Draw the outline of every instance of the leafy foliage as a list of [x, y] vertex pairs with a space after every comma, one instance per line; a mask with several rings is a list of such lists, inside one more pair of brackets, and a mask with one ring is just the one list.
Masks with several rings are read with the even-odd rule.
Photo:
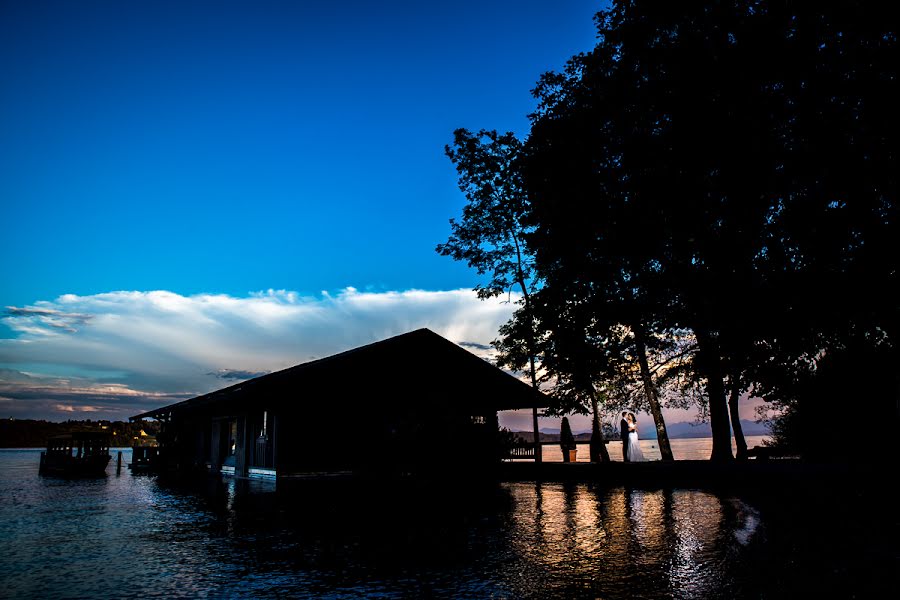
[[[767, 394], [769, 399], [801, 412], [802, 383], [826, 364], [821, 357], [841, 353], [849, 341], [878, 352], [896, 353], [897, 303], [884, 292], [896, 283], [896, 202], [896, 170], [889, 164], [896, 151], [896, 113], [888, 107], [897, 105], [896, 20], [867, 3], [847, 2], [827, 6], [734, 1], [717, 3], [619, 2], [597, 17], [599, 40], [594, 50], [573, 57], [563, 72], [544, 75], [535, 91], [538, 103], [523, 158], [522, 181], [529, 198], [530, 245], [553, 312], [564, 312], [572, 302], [585, 306], [611, 365], [628, 365], [628, 335], [611, 335], [619, 328], [645, 327], [648, 340], [667, 340], [676, 331], [689, 330], [697, 346], [672, 375], [701, 385], [713, 427], [715, 458], [731, 456], [725, 386]], [[620, 396], [633, 399], [634, 386], [627, 378], [604, 376]], [[896, 379], [883, 387], [896, 399]]]
[[501, 332], [501, 359], [514, 368], [539, 355], [542, 379], [554, 387], [558, 413], [583, 412], [601, 390], [609, 402], [640, 403], [640, 387], [647, 389], [648, 373], [670, 403], [699, 399], [712, 424], [714, 459], [729, 460], [736, 399], [745, 391], [763, 397], [786, 416], [776, 432], [809, 456], [826, 456], [818, 431], [839, 406], [873, 407], [896, 439], [900, 387], [897, 286], [897, 164], [898, 132], [897, 21], [889, 7], [855, 0], [826, 4], [753, 1], [657, 3], [641, 0], [615, 3], [597, 16], [598, 42], [592, 50], [572, 57], [563, 71], [543, 75], [534, 90], [537, 103], [528, 138], [520, 145], [500, 136], [457, 132], [456, 145], [493, 168], [483, 174], [469, 168], [475, 206], [493, 207], [496, 189], [511, 199], [515, 219], [474, 208], [470, 216], [492, 233], [519, 225], [515, 246], [499, 244], [509, 237], [482, 236], [492, 244], [476, 251], [463, 235], [457, 237], [458, 257], [475, 267], [498, 264], [481, 294], [493, 296], [512, 287], [518, 274], [500, 256], [526, 255], [522, 273], [541, 284], [530, 289], [530, 301]]
[[516, 285], [527, 295], [533, 282], [533, 269], [525, 248], [524, 237], [527, 231], [521, 219], [526, 211], [526, 199], [516, 165], [522, 150], [522, 143], [511, 133], [499, 134], [495, 131], [480, 130], [476, 134], [462, 128], [454, 131], [454, 144], [445, 148], [446, 153], [456, 166], [459, 177], [459, 186], [468, 199], [461, 221], [451, 220], [451, 235], [447, 242], [436, 246], [437, 253], [466, 263], [481, 275], [488, 274], [488, 281], [475, 288], [480, 298], [487, 298], [509, 293]]

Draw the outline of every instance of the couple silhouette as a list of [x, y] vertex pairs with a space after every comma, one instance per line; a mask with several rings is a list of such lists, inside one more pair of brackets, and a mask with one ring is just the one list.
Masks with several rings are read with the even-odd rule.
[[635, 414], [628, 411], [623, 411], [620, 423], [620, 436], [622, 441], [623, 459], [624, 462], [642, 462], [645, 460], [639, 444], [638, 434]]

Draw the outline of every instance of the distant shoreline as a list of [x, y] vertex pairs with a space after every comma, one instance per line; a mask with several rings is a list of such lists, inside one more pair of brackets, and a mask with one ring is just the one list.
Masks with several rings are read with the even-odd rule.
[[[681, 421], [666, 424], [667, 433], [670, 440], [681, 439], [709, 439], [713, 438], [710, 423], [703, 423]], [[746, 419], [739, 420], [744, 437], [762, 436], [771, 437], [772, 433], [767, 425]], [[540, 442], [551, 442], [559, 440], [559, 431], [548, 427], [540, 430]], [[642, 440], [657, 440], [656, 430], [653, 426], [640, 429], [639, 436]], [[591, 432], [582, 430], [574, 435], [576, 442], [589, 441], [591, 436]], [[512, 433], [526, 440], [533, 440], [533, 434], [531, 430], [524, 431], [520, 430], [511, 430]], [[618, 441], [618, 426], [614, 430], [614, 435], [605, 438], [611, 441]]]
[[119, 421], [100, 420], [94, 421], [89, 420], [57, 422], [33, 419], [10, 419], [0, 420], [0, 448], [15, 448], [19, 449], [36, 448], [44, 448], [51, 437], [82, 431], [103, 431], [109, 434], [112, 448], [130, 448], [136, 440], [152, 439], [158, 431], [158, 423], [135, 423]]
[[[34, 450], [45, 450], [47, 446], [24, 446], [14, 447], [0, 446], [0, 451]], [[112, 446], [108, 449], [112, 452], [131, 450], [133, 449], [133, 446]]]
[[[669, 440], [693, 440], [712, 439], [712, 435], [679, 435], [675, 436], [669, 436]], [[550, 434], [541, 432], [541, 443], [554, 443], [559, 441], [559, 434]], [[590, 441], [591, 434], [575, 434], [575, 442], [578, 444], [588, 444]], [[523, 431], [515, 431], [511, 433], [516, 434], [527, 441], [531, 441], [532, 436], [531, 432]], [[743, 435], [745, 438], [764, 437], [772, 437], [772, 433], [751, 433]], [[618, 442], [622, 440], [618, 436], [614, 437], [605, 437], [604, 440], [611, 442]], [[658, 437], [641, 437], [640, 441], [658, 441]]]

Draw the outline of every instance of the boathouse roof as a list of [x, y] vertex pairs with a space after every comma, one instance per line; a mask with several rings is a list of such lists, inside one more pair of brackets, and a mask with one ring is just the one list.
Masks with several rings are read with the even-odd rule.
[[206, 394], [130, 417], [132, 421], [144, 418], [165, 418], [179, 412], [199, 410], [223, 403], [238, 403], [264, 397], [296, 398], [296, 392], [314, 388], [319, 394], [328, 386], [338, 394], [342, 391], [366, 392], [371, 399], [382, 400], [391, 398], [391, 390], [401, 387], [435, 388], [452, 393], [458, 402], [476, 410], [508, 410], [548, 406], [546, 396], [520, 380], [428, 329], [424, 328], [255, 378]]

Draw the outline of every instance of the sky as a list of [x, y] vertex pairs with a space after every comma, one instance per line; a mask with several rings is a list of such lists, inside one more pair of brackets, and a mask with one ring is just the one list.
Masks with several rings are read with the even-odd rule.
[[21, 418], [122, 418], [267, 372], [425, 326], [471, 349], [489, 344], [514, 308], [505, 298], [482, 303], [470, 290], [480, 280], [474, 271], [434, 252], [465, 203], [444, 148], [457, 127], [499, 129], [525, 136], [534, 102], [530, 92], [542, 72], [562, 68], [569, 57], [594, 45], [593, 15], [603, 4], [586, 0], [459, 2], [0, 2], [0, 196], [3, 218], [0, 228], [0, 415]]
[[565, 0], [558, 2], [185, 2], [5, 2], [0, 5], [0, 131], [0, 188], [4, 211], [0, 302], [20, 306], [69, 294], [87, 295], [118, 290], [167, 290], [182, 294], [221, 293], [243, 296], [252, 291], [283, 288], [305, 294], [351, 287], [377, 291], [472, 288], [477, 277], [464, 266], [434, 253], [434, 246], [448, 237], [448, 219], [460, 213], [463, 202], [452, 165], [443, 153], [455, 127], [493, 128], [525, 134], [534, 104], [530, 92], [541, 72], [562, 67], [569, 56], [593, 46], [595, 1]]

